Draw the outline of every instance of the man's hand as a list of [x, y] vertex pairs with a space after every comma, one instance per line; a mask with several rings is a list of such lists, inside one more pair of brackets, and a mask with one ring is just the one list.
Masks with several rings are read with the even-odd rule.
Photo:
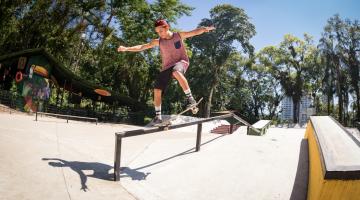
[[209, 32], [215, 29], [215, 27], [213, 26], [209, 26], [211, 27], [203, 27], [204, 31], [205, 32]]
[[123, 46], [119, 46], [117, 50], [119, 52], [123, 52], [127, 51], [127, 47]]

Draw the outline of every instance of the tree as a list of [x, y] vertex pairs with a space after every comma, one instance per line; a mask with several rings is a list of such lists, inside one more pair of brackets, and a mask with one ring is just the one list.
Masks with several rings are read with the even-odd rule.
[[301, 40], [293, 36], [289, 35], [285, 35], [284, 40], [280, 43], [279, 47], [269, 46], [271, 47], [266, 47], [259, 52], [259, 59], [260, 63], [267, 67], [275, 78], [279, 80], [283, 90], [286, 95], [292, 98], [293, 104], [293, 122], [296, 123], [298, 122], [300, 100], [303, 94], [306, 92], [304, 84], [305, 84], [306, 77], [310, 69], [314, 67], [314, 62], [316, 54], [316, 50], [315, 46], [313, 46], [311, 37], [304, 33], [304, 40]]
[[131, 45], [147, 42], [151, 39], [158, 37], [155, 32], [153, 26], [154, 21], [159, 18], [167, 19], [171, 23], [175, 23], [177, 18], [183, 15], [189, 15], [192, 9], [178, 0], [160, 0], [150, 3], [145, 0], [99, 1], [79, 1], [75, 0], [53, 1], [37, 0], [39, 1], [0, 1], [0, 53], [8, 53], [25, 49], [43, 47], [71, 70], [82, 77], [100, 85], [108, 87], [115, 93], [129, 96], [144, 103], [148, 103], [152, 93], [152, 84], [156, 74], [160, 68], [159, 55], [156, 50], [135, 54], [131, 53], [123, 54], [116, 53], [116, 49], [120, 44]]
[[[216, 30], [213, 32], [190, 39], [190, 44], [193, 52], [192, 67], [197, 68], [192, 71], [192, 78], [193, 84], [190, 85], [204, 84], [206, 82], [205, 90], [201, 87], [195, 89], [199, 95], [200, 94], [206, 97], [206, 107], [204, 113], [205, 117], [209, 117], [212, 103], [212, 99], [217, 87], [222, 80], [222, 76], [226, 70], [226, 66], [225, 63], [230, 56], [236, 49], [236, 45], [239, 44], [244, 52], [253, 55], [254, 48], [248, 40], [256, 34], [254, 25], [249, 22], [249, 19], [244, 10], [230, 5], [225, 4], [223, 5], [219, 5], [210, 10], [210, 19], [203, 19], [199, 26], [215, 26]], [[193, 74], [194, 70], [199, 74]]]
[[[339, 54], [341, 60], [344, 64], [348, 72], [349, 77], [349, 81], [351, 85], [353, 93], [355, 94], [356, 116], [356, 120], [359, 121], [360, 119], [360, 96], [359, 83], [360, 79], [359, 75], [360, 61], [359, 57], [360, 47], [360, 26], [358, 21], [351, 22], [350, 20], [345, 20], [343, 27], [342, 37], [338, 44]], [[344, 107], [347, 109], [349, 106]]]
[[[281, 88], [280, 80], [273, 77], [272, 70], [259, 62], [252, 64], [250, 69], [248, 69], [249, 73], [255, 75], [247, 75], [248, 78], [252, 78], [252, 81], [257, 83], [259, 89], [258, 90], [260, 95], [257, 97], [258, 99], [257, 101], [262, 103], [260, 109], [261, 107], [261, 114], [262, 114], [261, 118], [265, 118], [264, 110], [268, 111], [268, 119], [275, 119], [277, 110], [284, 95], [283, 94]], [[262, 55], [257, 53], [256, 58], [260, 58], [258, 57]], [[253, 95], [253, 99], [257, 96]], [[254, 91], [256, 89], [250, 89]]]
[[340, 122], [346, 124], [349, 118], [348, 110], [349, 104], [349, 93], [355, 93], [356, 117], [358, 120], [360, 116], [360, 111], [359, 70], [360, 32], [359, 24], [357, 21], [353, 22], [349, 20], [342, 21], [339, 15], [335, 15], [329, 19], [326, 26], [324, 27], [324, 31], [320, 40], [319, 48], [321, 51], [323, 57], [323, 61], [326, 65], [325, 78], [325, 87], [330, 96], [333, 87], [338, 98], [338, 118]]

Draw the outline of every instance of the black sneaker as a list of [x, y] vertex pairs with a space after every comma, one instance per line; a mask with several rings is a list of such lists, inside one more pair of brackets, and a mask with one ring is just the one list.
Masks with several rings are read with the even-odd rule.
[[154, 125], [163, 123], [162, 118], [161, 120], [159, 116], [155, 116], [153, 120], [152, 121], [152, 122]]
[[194, 107], [196, 104], [197, 103], [195, 99], [191, 96], [192, 97], [190, 97], [187, 99], [188, 103], [187, 101], [187, 106], [185, 107], [189, 108]]

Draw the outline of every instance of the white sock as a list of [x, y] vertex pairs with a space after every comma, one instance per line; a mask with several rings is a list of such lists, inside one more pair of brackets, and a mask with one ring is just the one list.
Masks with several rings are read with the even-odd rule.
[[184, 91], [185, 94], [188, 98], [193, 96], [192, 95], [190, 88]]
[[162, 119], [161, 114], [161, 105], [159, 106], [155, 106], [155, 110], [156, 116], [160, 119]]

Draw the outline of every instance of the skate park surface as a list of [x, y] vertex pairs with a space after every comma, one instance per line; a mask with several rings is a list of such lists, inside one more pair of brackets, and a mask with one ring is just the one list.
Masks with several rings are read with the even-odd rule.
[[123, 143], [121, 164], [122, 170], [120, 182], [115, 182], [113, 176], [115, 132], [138, 129], [143, 127], [121, 124], [111, 124], [70, 121], [49, 117], [42, 117], [36, 122], [34, 116], [21, 114], [0, 113], [0, 160], [2, 164], [0, 168], [0, 199], [12, 200], [25, 199], [119, 199], [126, 200], [141, 199], [145, 200], [164, 199], [180, 200], [185, 199], [209, 200], [214, 199], [267, 199], [306, 199], [308, 178], [308, 154], [307, 143], [304, 139], [305, 128], [270, 128], [264, 136], [252, 136], [246, 135], [246, 126], [241, 127], [230, 135], [222, 135], [210, 133], [211, 129], [225, 122], [221, 121], [204, 123], [201, 148], [200, 152], [195, 152], [196, 125], [188, 127], [128, 138], [124, 139]]

